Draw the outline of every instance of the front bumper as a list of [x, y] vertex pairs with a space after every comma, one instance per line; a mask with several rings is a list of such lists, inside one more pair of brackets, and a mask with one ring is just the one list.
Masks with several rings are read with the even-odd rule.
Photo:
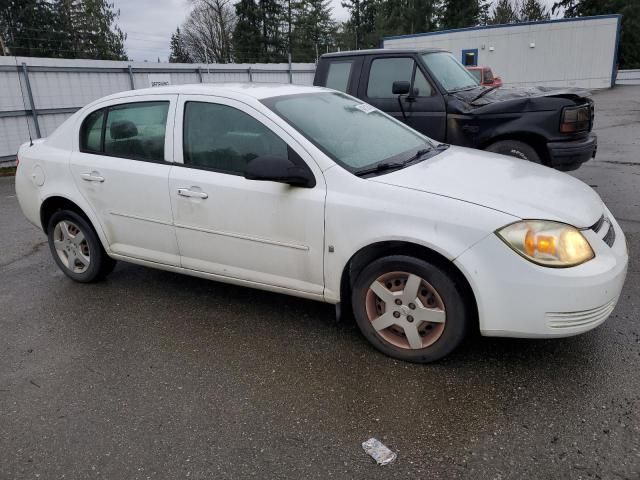
[[564, 171], [568, 171], [577, 169], [585, 162], [595, 157], [597, 150], [597, 136], [591, 133], [586, 138], [578, 140], [572, 141], [551, 142], [547, 144], [550, 162], [551, 166], [556, 169]]
[[611, 214], [607, 212], [616, 233], [616, 240], [610, 248], [598, 233], [591, 230], [582, 231], [595, 252], [595, 258], [581, 265], [570, 268], [548, 268], [531, 263], [512, 251], [493, 233], [457, 258], [455, 262], [468, 279], [476, 297], [481, 334], [488, 336], [539, 338], [572, 336], [595, 328], [606, 320], [612, 312], [619, 297], [626, 277], [628, 254], [624, 234]]

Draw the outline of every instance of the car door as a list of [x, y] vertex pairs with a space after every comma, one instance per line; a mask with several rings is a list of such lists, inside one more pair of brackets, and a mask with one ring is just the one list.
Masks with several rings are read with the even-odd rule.
[[99, 220], [112, 252], [123, 256], [175, 266], [179, 265], [179, 257], [169, 197], [168, 180], [173, 151], [173, 125], [177, 95], [150, 95], [131, 97], [98, 105], [82, 120], [78, 144], [71, 155], [70, 164], [75, 183]]
[[[439, 141], [444, 141], [446, 136], [446, 110], [444, 100], [437, 89], [428, 79], [426, 74], [412, 56], [377, 56], [373, 55], [368, 57], [363, 69], [363, 76], [358, 88], [358, 97], [402, 121], [424, 134]], [[405, 111], [406, 121], [403, 116], [398, 99], [398, 95], [392, 93], [393, 81], [406, 81], [410, 83], [412, 95], [408, 96], [402, 96], [400, 101]]]
[[[207, 96], [184, 96], [180, 95], [176, 120], [175, 164], [170, 173], [169, 186], [182, 267], [265, 286], [277, 287], [318, 295], [323, 294], [323, 266], [325, 185], [322, 173], [309, 154], [281, 128], [260, 112], [245, 104], [231, 99]], [[278, 156], [298, 155], [314, 175], [317, 184], [312, 188], [293, 187], [282, 183], [244, 179], [243, 174], [247, 161], [261, 155]]]

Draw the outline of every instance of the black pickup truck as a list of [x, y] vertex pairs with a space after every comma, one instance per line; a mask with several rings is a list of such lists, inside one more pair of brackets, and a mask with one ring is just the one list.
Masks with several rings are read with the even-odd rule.
[[589, 92], [573, 89], [486, 87], [481, 85], [450, 52], [434, 49], [422, 50], [378, 49], [325, 54], [320, 58], [313, 85], [328, 87], [348, 93], [407, 123], [415, 129], [438, 141], [496, 152], [547, 165], [560, 170], [573, 170], [596, 155], [597, 139], [593, 132], [594, 107]]

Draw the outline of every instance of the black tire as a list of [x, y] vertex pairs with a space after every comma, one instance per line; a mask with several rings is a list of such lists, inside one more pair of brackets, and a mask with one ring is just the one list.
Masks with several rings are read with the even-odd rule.
[[487, 147], [486, 150], [492, 152], [514, 157], [525, 160], [542, 165], [542, 161], [536, 150], [530, 145], [521, 141], [511, 140], [503, 140], [494, 143]]
[[[452, 352], [463, 340], [467, 332], [469, 324], [469, 309], [455, 282], [447, 272], [438, 266], [423, 260], [407, 256], [395, 255], [378, 259], [363, 269], [356, 279], [352, 294], [352, 304], [356, 321], [363, 335], [376, 349], [393, 358], [416, 363], [427, 363], [437, 361]], [[370, 286], [382, 276], [391, 272], [405, 272], [419, 276], [424, 281], [428, 282], [438, 295], [444, 307], [445, 319], [440, 335], [433, 343], [423, 348], [412, 348], [398, 346], [388, 341], [374, 329], [367, 313], [367, 305]], [[432, 328], [427, 322], [421, 322], [422, 328]]]
[[[54, 260], [63, 273], [76, 282], [87, 283], [95, 282], [101, 280], [113, 270], [117, 262], [107, 255], [94, 229], [88, 221], [76, 212], [69, 210], [61, 210], [54, 213], [49, 220], [47, 229], [49, 246]], [[55, 227], [62, 222], [69, 222], [81, 232], [85, 241], [77, 248], [81, 248], [88, 253], [89, 262], [84, 271], [74, 271], [67, 266], [58, 252], [55, 244], [57, 232]], [[71, 241], [64, 247], [73, 248], [73, 242]], [[70, 257], [63, 253], [67, 263]], [[66, 241], [65, 237], [58, 237], [58, 240]], [[80, 267], [80, 262], [76, 264]]]

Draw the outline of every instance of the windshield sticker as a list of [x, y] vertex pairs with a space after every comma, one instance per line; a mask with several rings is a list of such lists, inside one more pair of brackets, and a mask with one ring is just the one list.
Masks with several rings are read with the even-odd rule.
[[376, 111], [376, 108], [368, 104], [364, 103], [363, 104], [359, 104], [354, 107], [355, 108], [365, 113], [366, 114]]

